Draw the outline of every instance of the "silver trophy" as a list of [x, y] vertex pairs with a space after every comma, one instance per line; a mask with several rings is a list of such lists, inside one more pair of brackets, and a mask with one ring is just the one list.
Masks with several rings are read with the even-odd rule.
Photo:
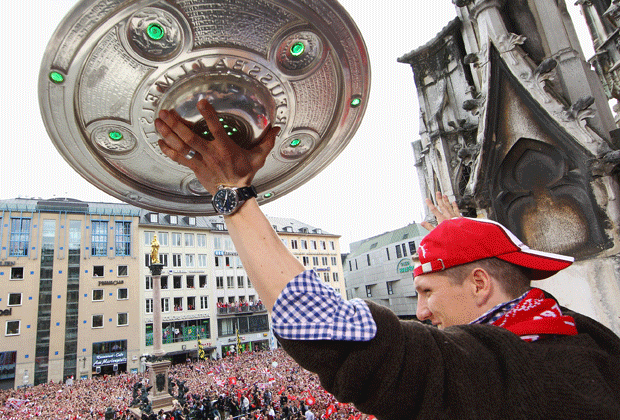
[[207, 139], [210, 135], [195, 105], [204, 97], [211, 102], [232, 139], [243, 147], [248, 147], [261, 138], [270, 124], [281, 127], [274, 149], [254, 181], [261, 204], [280, 197], [306, 182], [330, 163], [347, 145], [361, 122], [368, 100], [370, 81], [368, 54], [359, 30], [342, 6], [335, 0], [82, 0], [75, 5], [53, 34], [43, 58], [39, 79], [40, 108], [47, 130], [57, 149], [73, 168], [90, 182], [114, 197], [143, 208], [174, 214], [212, 215], [211, 197], [189, 169], [172, 161], [161, 152], [157, 142], [160, 137], [153, 123], [161, 109], [175, 109], [182, 118], [193, 123], [194, 131]]

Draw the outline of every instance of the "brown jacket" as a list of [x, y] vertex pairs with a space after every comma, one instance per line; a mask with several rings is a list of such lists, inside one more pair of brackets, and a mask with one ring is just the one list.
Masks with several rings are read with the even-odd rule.
[[575, 317], [579, 334], [575, 336], [547, 336], [535, 342], [526, 342], [507, 330], [492, 325], [467, 325], [448, 328], [442, 331], [415, 321], [401, 321], [387, 308], [367, 302], [377, 324], [377, 336], [368, 342], [322, 341], [295, 341], [278, 338], [284, 349], [303, 367], [318, 374], [324, 388], [342, 402], [353, 402], [358, 409], [382, 420], [426, 419], [483, 420], [499, 419], [592, 420], [620, 419], [620, 339], [606, 327], [587, 317], [562, 308], [564, 314]]

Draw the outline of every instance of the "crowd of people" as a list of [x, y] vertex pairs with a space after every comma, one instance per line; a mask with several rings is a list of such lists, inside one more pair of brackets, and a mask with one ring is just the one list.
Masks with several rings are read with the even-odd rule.
[[[170, 366], [169, 379], [176, 409], [142, 416], [151, 419], [199, 420], [204, 419], [236, 420], [301, 419], [360, 420], [373, 419], [356, 410], [352, 405], [339, 403], [320, 386], [317, 376], [303, 369], [281, 350], [248, 352], [214, 361], [189, 361], [184, 364]], [[35, 419], [73, 420], [88, 419], [106, 419], [106, 412], [114, 411], [114, 419], [130, 419], [134, 385], [141, 382], [143, 386], [149, 386], [147, 373], [131, 374], [123, 373], [113, 376], [99, 376], [70, 383], [49, 383], [27, 388], [0, 391], [0, 420]]]

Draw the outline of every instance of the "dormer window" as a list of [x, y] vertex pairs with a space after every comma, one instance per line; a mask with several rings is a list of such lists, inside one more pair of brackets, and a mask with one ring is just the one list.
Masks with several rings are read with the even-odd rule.
[[304, 227], [305, 228], [300, 228], [300, 232], [302, 233], [306, 233], [306, 234], [308, 233], [308, 229]]
[[174, 215], [171, 215], [170, 218], [170, 224], [178, 224], [178, 216]]
[[219, 231], [223, 231], [225, 230], [225, 226], [224, 223], [215, 223], [214, 225], [215, 229]]
[[191, 226], [195, 226], [196, 224], [196, 218], [194, 217], [189, 217], [188, 220], [188, 224]]
[[149, 216], [149, 221], [152, 223], [158, 223], [158, 214], [156, 213], [150, 213]]

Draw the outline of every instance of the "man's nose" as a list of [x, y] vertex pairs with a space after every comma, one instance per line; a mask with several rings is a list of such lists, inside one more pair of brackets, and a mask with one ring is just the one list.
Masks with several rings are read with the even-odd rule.
[[423, 321], [431, 317], [431, 312], [428, 307], [426, 303], [425, 299], [418, 295], [418, 301], [416, 311], [416, 316], [418, 320]]

